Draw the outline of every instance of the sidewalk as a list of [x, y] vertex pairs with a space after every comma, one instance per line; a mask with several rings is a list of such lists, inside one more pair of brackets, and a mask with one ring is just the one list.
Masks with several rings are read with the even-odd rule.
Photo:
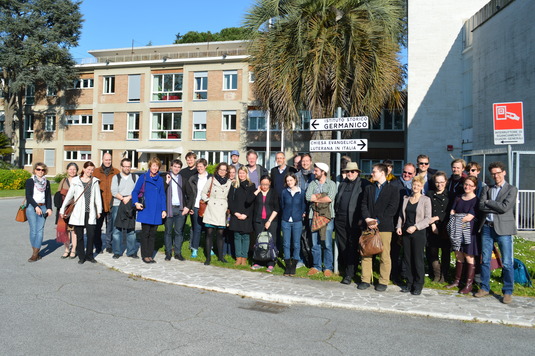
[[156, 255], [156, 264], [145, 264], [139, 259], [135, 260], [124, 256], [116, 260], [108, 252], [97, 256], [98, 262], [121, 272], [156, 281], [236, 295], [272, 302], [292, 304], [301, 304], [313, 306], [343, 308], [357, 310], [394, 313], [457, 320], [484, 322], [520, 326], [535, 327], [535, 298], [513, 296], [513, 302], [507, 306], [500, 302], [499, 296], [477, 299], [471, 296], [462, 296], [454, 292], [425, 289], [420, 297], [399, 292], [399, 287], [390, 284], [386, 292], [378, 293], [371, 288], [364, 291], [357, 290], [354, 283], [348, 286], [338, 283], [272, 275], [267, 273], [229, 269], [211, 266], [205, 266], [201, 263], [190, 261], [164, 261], [163, 253]]

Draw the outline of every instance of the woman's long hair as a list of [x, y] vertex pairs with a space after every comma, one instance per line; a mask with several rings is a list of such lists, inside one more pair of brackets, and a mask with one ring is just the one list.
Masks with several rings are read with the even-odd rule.
[[234, 182], [233, 183], [234, 188], [239, 188], [241, 183], [239, 177], [239, 173], [240, 171], [244, 171], [246, 174], [246, 179], [244, 179], [248, 182], [248, 186], [252, 185], [252, 183], [249, 176], [249, 172], [247, 167], [245, 166], [241, 166], [236, 173], [236, 178]]

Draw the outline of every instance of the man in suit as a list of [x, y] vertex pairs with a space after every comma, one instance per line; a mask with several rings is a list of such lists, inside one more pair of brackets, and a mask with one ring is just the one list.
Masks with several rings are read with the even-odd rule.
[[[386, 291], [390, 278], [391, 267], [390, 248], [392, 236], [394, 229], [394, 217], [398, 210], [400, 193], [398, 188], [386, 180], [388, 170], [386, 165], [381, 163], [373, 165], [372, 173], [373, 183], [365, 188], [361, 207], [362, 211], [362, 216], [369, 228], [379, 228], [381, 238], [383, 245], [383, 250], [380, 256], [380, 279], [374, 290], [381, 292]], [[372, 276], [373, 256], [362, 258], [362, 280], [357, 289], [363, 290], [369, 288], [372, 282]]]
[[425, 195], [427, 191], [435, 189], [435, 185], [433, 180], [433, 176], [438, 170], [430, 168], [430, 160], [428, 156], [424, 154], [420, 154], [417, 158], [417, 164], [418, 168], [417, 171], [417, 175], [423, 177], [425, 182], [423, 191], [421, 193]]
[[479, 205], [479, 210], [485, 214], [480, 228], [482, 241], [481, 289], [474, 296], [480, 298], [488, 295], [490, 290], [490, 264], [494, 242], [497, 242], [501, 253], [503, 266], [502, 270], [503, 286], [502, 290], [503, 296], [502, 301], [505, 305], [511, 303], [514, 283], [513, 254], [513, 236], [517, 232], [514, 214], [514, 210], [518, 193], [518, 189], [505, 181], [506, 172], [505, 165], [501, 162], [494, 162], [489, 165], [489, 171], [495, 182], [494, 186], [487, 186], [483, 188]]
[[336, 237], [335, 241], [338, 246], [340, 271], [345, 275], [341, 283], [346, 285], [350, 284], [355, 272], [355, 267], [358, 262], [358, 238], [361, 233], [362, 215], [360, 210], [364, 188], [371, 183], [367, 180], [359, 178], [360, 171], [356, 162], [349, 162], [343, 170], [347, 177], [340, 183], [336, 197], [334, 206], [335, 212], [335, 227]]

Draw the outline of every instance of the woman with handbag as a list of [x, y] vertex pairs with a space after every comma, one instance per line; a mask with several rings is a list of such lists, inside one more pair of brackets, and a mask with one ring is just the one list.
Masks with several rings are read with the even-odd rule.
[[252, 218], [253, 212], [253, 203], [256, 197], [254, 193], [256, 189], [255, 185], [250, 181], [247, 167], [243, 166], [238, 169], [238, 177], [232, 185], [228, 197], [230, 216], [229, 228], [234, 234], [234, 242], [236, 254], [236, 261], [235, 265], [247, 265], [247, 260], [250, 243], [250, 235], [253, 230]]
[[44, 163], [39, 162], [34, 165], [32, 177], [27, 180], [25, 184], [25, 193], [27, 205], [26, 212], [28, 221], [30, 228], [30, 241], [33, 253], [27, 262], [34, 262], [40, 259], [39, 252], [43, 241], [44, 229], [46, 218], [52, 214], [52, 201], [49, 181], [46, 179], [47, 167]]
[[[278, 195], [274, 189], [271, 189], [272, 181], [268, 175], [265, 175], [260, 178], [260, 186], [254, 193], [255, 195], [253, 219], [253, 227], [255, 235], [255, 239], [264, 231], [268, 231], [274, 239], [277, 235], [278, 220], [277, 216], [280, 210], [280, 204]], [[267, 272], [272, 272], [275, 265], [275, 261], [268, 261], [266, 264], [267, 268]], [[262, 268], [259, 261], [253, 261], [253, 265], [251, 269], [256, 270]]]
[[[72, 178], [70, 187], [63, 203], [60, 209], [60, 218], [69, 218], [69, 224], [74, 226], [74, 230], [77, 238], [76, 253], [79, 259], [78, 263], [82, 264], [86, 261], [97, 263], [93, 256], [93, 246], [97, 220], [100, 216], [102, 212], [102, 204], [99, 179], [92, 176], [95, 166], [90, 160], [84, 163], [81, 175]], [[87, 233], [87, 239], [85, 249], [84, 248], [84, 227]], [[71, 200], [74, 205], [71, 209]]]
[[153, 258], [156, 233], [158, 226], [162, 224], [163, 220], [166, 216], [166, 195], [163, 180], [159, 173], [161, 162], [159, 158], [154, 157], [149, 160], [149, 171], [142, 175], [137, 181], [134, 189], [132, 192], [132, 202], [138, 211], [136, 220], [142, 224], [142, 230], [140, 235], [141, 253], [143, 262], [148, 263], [153, 263], [157, 262]]
[[192, 251], [191, 258], [197, 258], [199, 245], [200, 245], [201, 233], [204, 227], [202, 220], [202, 215], [204, 215], [204, 211], [199, 214], [202, 191], [206, 183], [211, 176], [206, 170], [208, 163], [205, 158], [200, 158], [196, 164], [197, 173], [190, 177], [186, 189], [187, 202], [186, 205], [189, 209], [192, 216], [192, 224], [191, 228], [192, 230], [190, 244], [190, 248]]
[[63, 260], [69, 257], [73, 260], [76, 256], [76, 252], [77, 240], [73, 225], [68, 225], [68, 219], [59, 218], [59, 211], [64, 201], [70, 187], [73, 178], [77, 176], [78, 172], [78, 164], [72, 162], [67, 165], [67, 176], [60, 181], [57, 192], [54, 197], [54, 204], [57, 208], [56, 225], [56, 241], [64, 244], [65, 251], [61, 257]]
[[420, 295], [424, 285], [425, 270], [424, 265], [424, 250], [426, 243], [426, 230], [429, 224], [431, 217], [432, 210], [430, 198], [422, 194], [424, 183], [424, 177], [417, 176], [413, 178], [412, 185], [412, 192], [410, 196], [404, 196], [403, 201], [398, 220], [396, 232], [403, 240], [403, 260], [406, 270], [406, 274], [407, 284], [401, 288], [401, 292], [411, 292], [412, 295]]
[[227, 163], [222, 162], [217, 165], [213, 176], [206, 183], [202, 191], [202, 200], [207, 203], [206, 209], [203, 218], [203, 222], [207, 230], [206, 235], [206, 243], [205, 254], [206, 260], [204, 264], [208, 266], [211, 262], [211, 254], [213, 235], [216, 234], [218, 260], [224, 263], [228, 262], [224, 258], [223, 250], [224, 240], [224, 231], [226, 227], [226, 213], [228, 206], [228, 195], [231, 186], [231, 182], [227, 175], [228, 167]]

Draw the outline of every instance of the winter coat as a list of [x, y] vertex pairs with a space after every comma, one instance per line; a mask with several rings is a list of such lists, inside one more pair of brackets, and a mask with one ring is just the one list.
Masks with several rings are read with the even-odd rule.
[[[253, 230], [253, 204], [256, 196], [254, 194], [256, 187], [253, 182], [246, 185], [242, 182], [238, 188], [236, 188], [232, 185], [229, 192], [228, 199], [229, 208], [231, 216], [230, 218], [229, 229], [232, 231], [244, 233], [251, 233]], [[241, 220], [236, 217], [235, 213], [245, 214], [248, 217], [244, 220]]]
[[132, 204], [138, 203], [138, 195], [144, 183], [145, 183], [144, 193], [145, 201], [145, 205], [142, 210], [138, 210], [136, 220], [141, 223], [153, 225], [162, 225], [162, 212], [166, 210], [166, 198], [163, 181], [162, 177], [158, 174], [154, 177], [150, 177], [150, 172], [147, 172], [137, 179], [135, 187], [132, 193]]
[[111, 186], [113, 177], [119, 173], [120, 173], [119, 169], [111, 167], [110, 173], [107, 176], [104, 172], [104, 168], [103, 170], [102, 166], [95, 169], [93, 175], [96, 178], [100, 180], [100, 188], [102, 200], [103, 207], [103, 211], [107, 212], [111, 211], [111, 206], [113, 197], [111, 191]]
[[[85, 197], [83, 184], [79, 176], [72, 178], [70, 187], [60, 209], [60, 214], [64, 214], [65, 208], [70, 201], [78, 199], [67, 224], [77, 226], [85, 226]], [[99, 182], [98, 178], [93, 177], [91, 181], [91, 187], [87, 188], [91, 190], [90, 203], [90, 207], [88, 225], [96, 225], [97, 214], [102, 214], [103, 209]]]
[[[222, 227], [226, 226], [226, 213], [228, 206], [227, 198], [232, 183], [229, 179], [223, 186], [212, 176], [206, 183], [203, 189], [201, 198], [207, 203], [207, 207], [203, 217], [203, 223]], [[207, 196], [209, 190], [212, 184], [210, 197]]]
[[135, 229], [135, 224], [136, 210], [132, 203], [132, 200], [129, 200], [126, 204], [121, 201], [121, 202], [117, 209], [117, 213], [116, 217], [114, 221], [115, 227], [119, 229], [131, 229], [129, 230]]

